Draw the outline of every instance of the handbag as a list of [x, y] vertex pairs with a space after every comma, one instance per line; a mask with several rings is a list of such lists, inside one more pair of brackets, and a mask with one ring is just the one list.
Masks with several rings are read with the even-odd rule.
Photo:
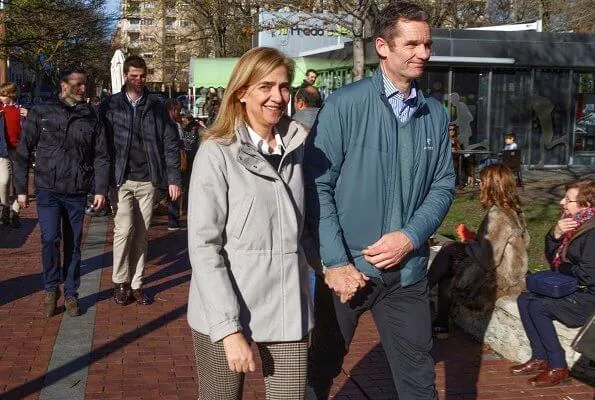
[[546, 270], [528, 274], [526, 277], [526, 285], [528, 290], [534, 293], [544, 296], [555, 298], [560, 298], [571, 294], [577, 290], [578, 282], [576, 278], [550, 270]]
[[595, 313], [593, 313], [579, 332], [573, 342], [571, 346], [574, 350], [582, 354], [590, 359], [595, 361]]

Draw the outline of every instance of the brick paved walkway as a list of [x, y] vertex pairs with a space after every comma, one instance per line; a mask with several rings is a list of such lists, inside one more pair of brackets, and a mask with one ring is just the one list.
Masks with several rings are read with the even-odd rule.
[[[81, 362], [88, 364], [88, 377], [86, 382], [73, 378], [69, 386], [74, 390], [84, 386], [85, 399], [197, 399], [197, 382], [193, 352], [189, 330], [185, 320], [186, 302], [190, 273], [187, 260], [185, 232], [167, 232], [166, 217], [156, 217], [150, 232], [150, 251], [146, 276], [147, 289], [155, 303], [148, 308], [133, 304], [123, 307], [115, 305], [111, 299], [111, 234], [107, 234], [99, 294], [95, 296], [97, 303], [91, 354], [73, 361], [56, 371], [47, 371], [57, 334], [64, 315], [63, 311], [49, 319], [43, 318], [39, 309], [42, 302], [39, 247], [40, 241], [34, 206], [23, 211], [23, 226], [20, 230], [0, 229], [0, 399], [38, 399], [42, 389], [63, 375], [81, 368]], [[576, 379], [570, 386], [536, 390], [526, 385], [525, 378], [508, 376], [506, 370], [511, 363], [484, 349], [459, 330], [449, 340], [436, 341], [433, 353], [436, 361], [437, 383], [441, 399], [453, 400], [480, 399], [506, 399], [593, 400], [594, 388]], [[371, 399], [396, 399], [385, 356], [379, 345], [375, 326], [369, 314], [364, 314], [349, 355], [345, 360], [344, 369], [352, 374], [354, 380], [349, 382], [344, 374], [337, 378], [332, 393], [335, 399], [365, 399], [354, 382], [362, 386]], [[247, 375], [244, 399], [264, 399], [264, 389], [261, 376], [259, 371]], [[63, 393], [62, 399], [75, 398], [69, 393]], [[108, 223], [104, 217], [96, 220]], [[113, 230], [109, 221], [108, 232]]]

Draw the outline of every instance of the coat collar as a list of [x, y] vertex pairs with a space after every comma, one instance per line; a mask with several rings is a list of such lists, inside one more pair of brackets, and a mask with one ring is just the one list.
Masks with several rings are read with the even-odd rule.
[[[278, 178], [279, 176], [270, 165], [258, 151], [250, 139], [245, 123], [241, 122], [236, 125], [236, 136], [239, 149], [237, 158], [239, 163], [251, 172], [266, 176], [273, 178]], [[280, 164], [281, 167], [284, 161], [291, 153], [302, 145], [305, 141], [307, 133], [303, 127], [288, 118], [282, 118], [276, 127], [285, 145], [285, 151]]]

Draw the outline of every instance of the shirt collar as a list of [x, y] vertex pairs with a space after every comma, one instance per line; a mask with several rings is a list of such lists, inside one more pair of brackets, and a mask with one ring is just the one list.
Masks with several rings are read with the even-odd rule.
[[385, 92], [387, 98], [392, 98], [390, 97], [396, 96], [402, 101], [406, 102], [415, 100], [417, 96], [417, 89], [414, 81], [411, 82], [409, 88], [409, 96], [406, 98], [404, 98], [404, 94], [399, 91], [386, 75], [382, 72], [383, 79]]
[[246, 124], [247, 132], [248, 130], [249, 137], [252, 143], [257, 149], [261, 154], [268, 155], [275, 154], [279, 155], [283, 155], [285, 148], [281, 137], [276, 127], [274, 127], [276, 147], [271, 149], [263, 138], [254, 131], [250, 126]]
[[128, 91], [125, 91], [126, 97], [127, 99], [130, 103], [133, 108], [137, 106], [141, 101], [144, 97], [144, 92], [138, 99], [134, 100], [133, 101], [127, 92]]

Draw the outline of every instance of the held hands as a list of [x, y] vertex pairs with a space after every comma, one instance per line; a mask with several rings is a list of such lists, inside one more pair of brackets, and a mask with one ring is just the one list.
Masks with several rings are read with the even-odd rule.
[[242, 332], [237, 332], [228, 336], [223, 339], [223, 345], [230, 370], [239, 373], [255, 372], [256, 366], [252, 350], [249, 343], [245, 338]]
[[559, 239], [562, 235], [569, 231], [571, 231], [577, 228], [578, 224], [574, 219], [570, 218], [561, 218], [557, 223], [554, 228], [553, 233], [553, 235], [555, 239]]
[[26, 208], [29, 206], [28, 195], [26, 194], [19, 194], [17, 197], [17, 201], [21, 207]]
[[341, 303], [346, 303], [354, 296], [359, 289], [364, 287], [369, 279], [367, 276], [357, 270], [351, 263], [345, 266], [326, 269], [324, 276], [326, 285], [336, 293], [340, 298]]
[[174, 201], [181, 195], [182, 191], [181, 187], [176, 185], [169, 185], [168, 190], [169, 188], [169, 195], [171, 200]]
[[400, 231], [395, 231], [383, 235], [379, 240], [362, 251], [365, 260], [372, 264], [379, 269], [387, 269], [395, 266], [399, 264], [407, 254], [413, 250], [413, 246], [408, 236]]

